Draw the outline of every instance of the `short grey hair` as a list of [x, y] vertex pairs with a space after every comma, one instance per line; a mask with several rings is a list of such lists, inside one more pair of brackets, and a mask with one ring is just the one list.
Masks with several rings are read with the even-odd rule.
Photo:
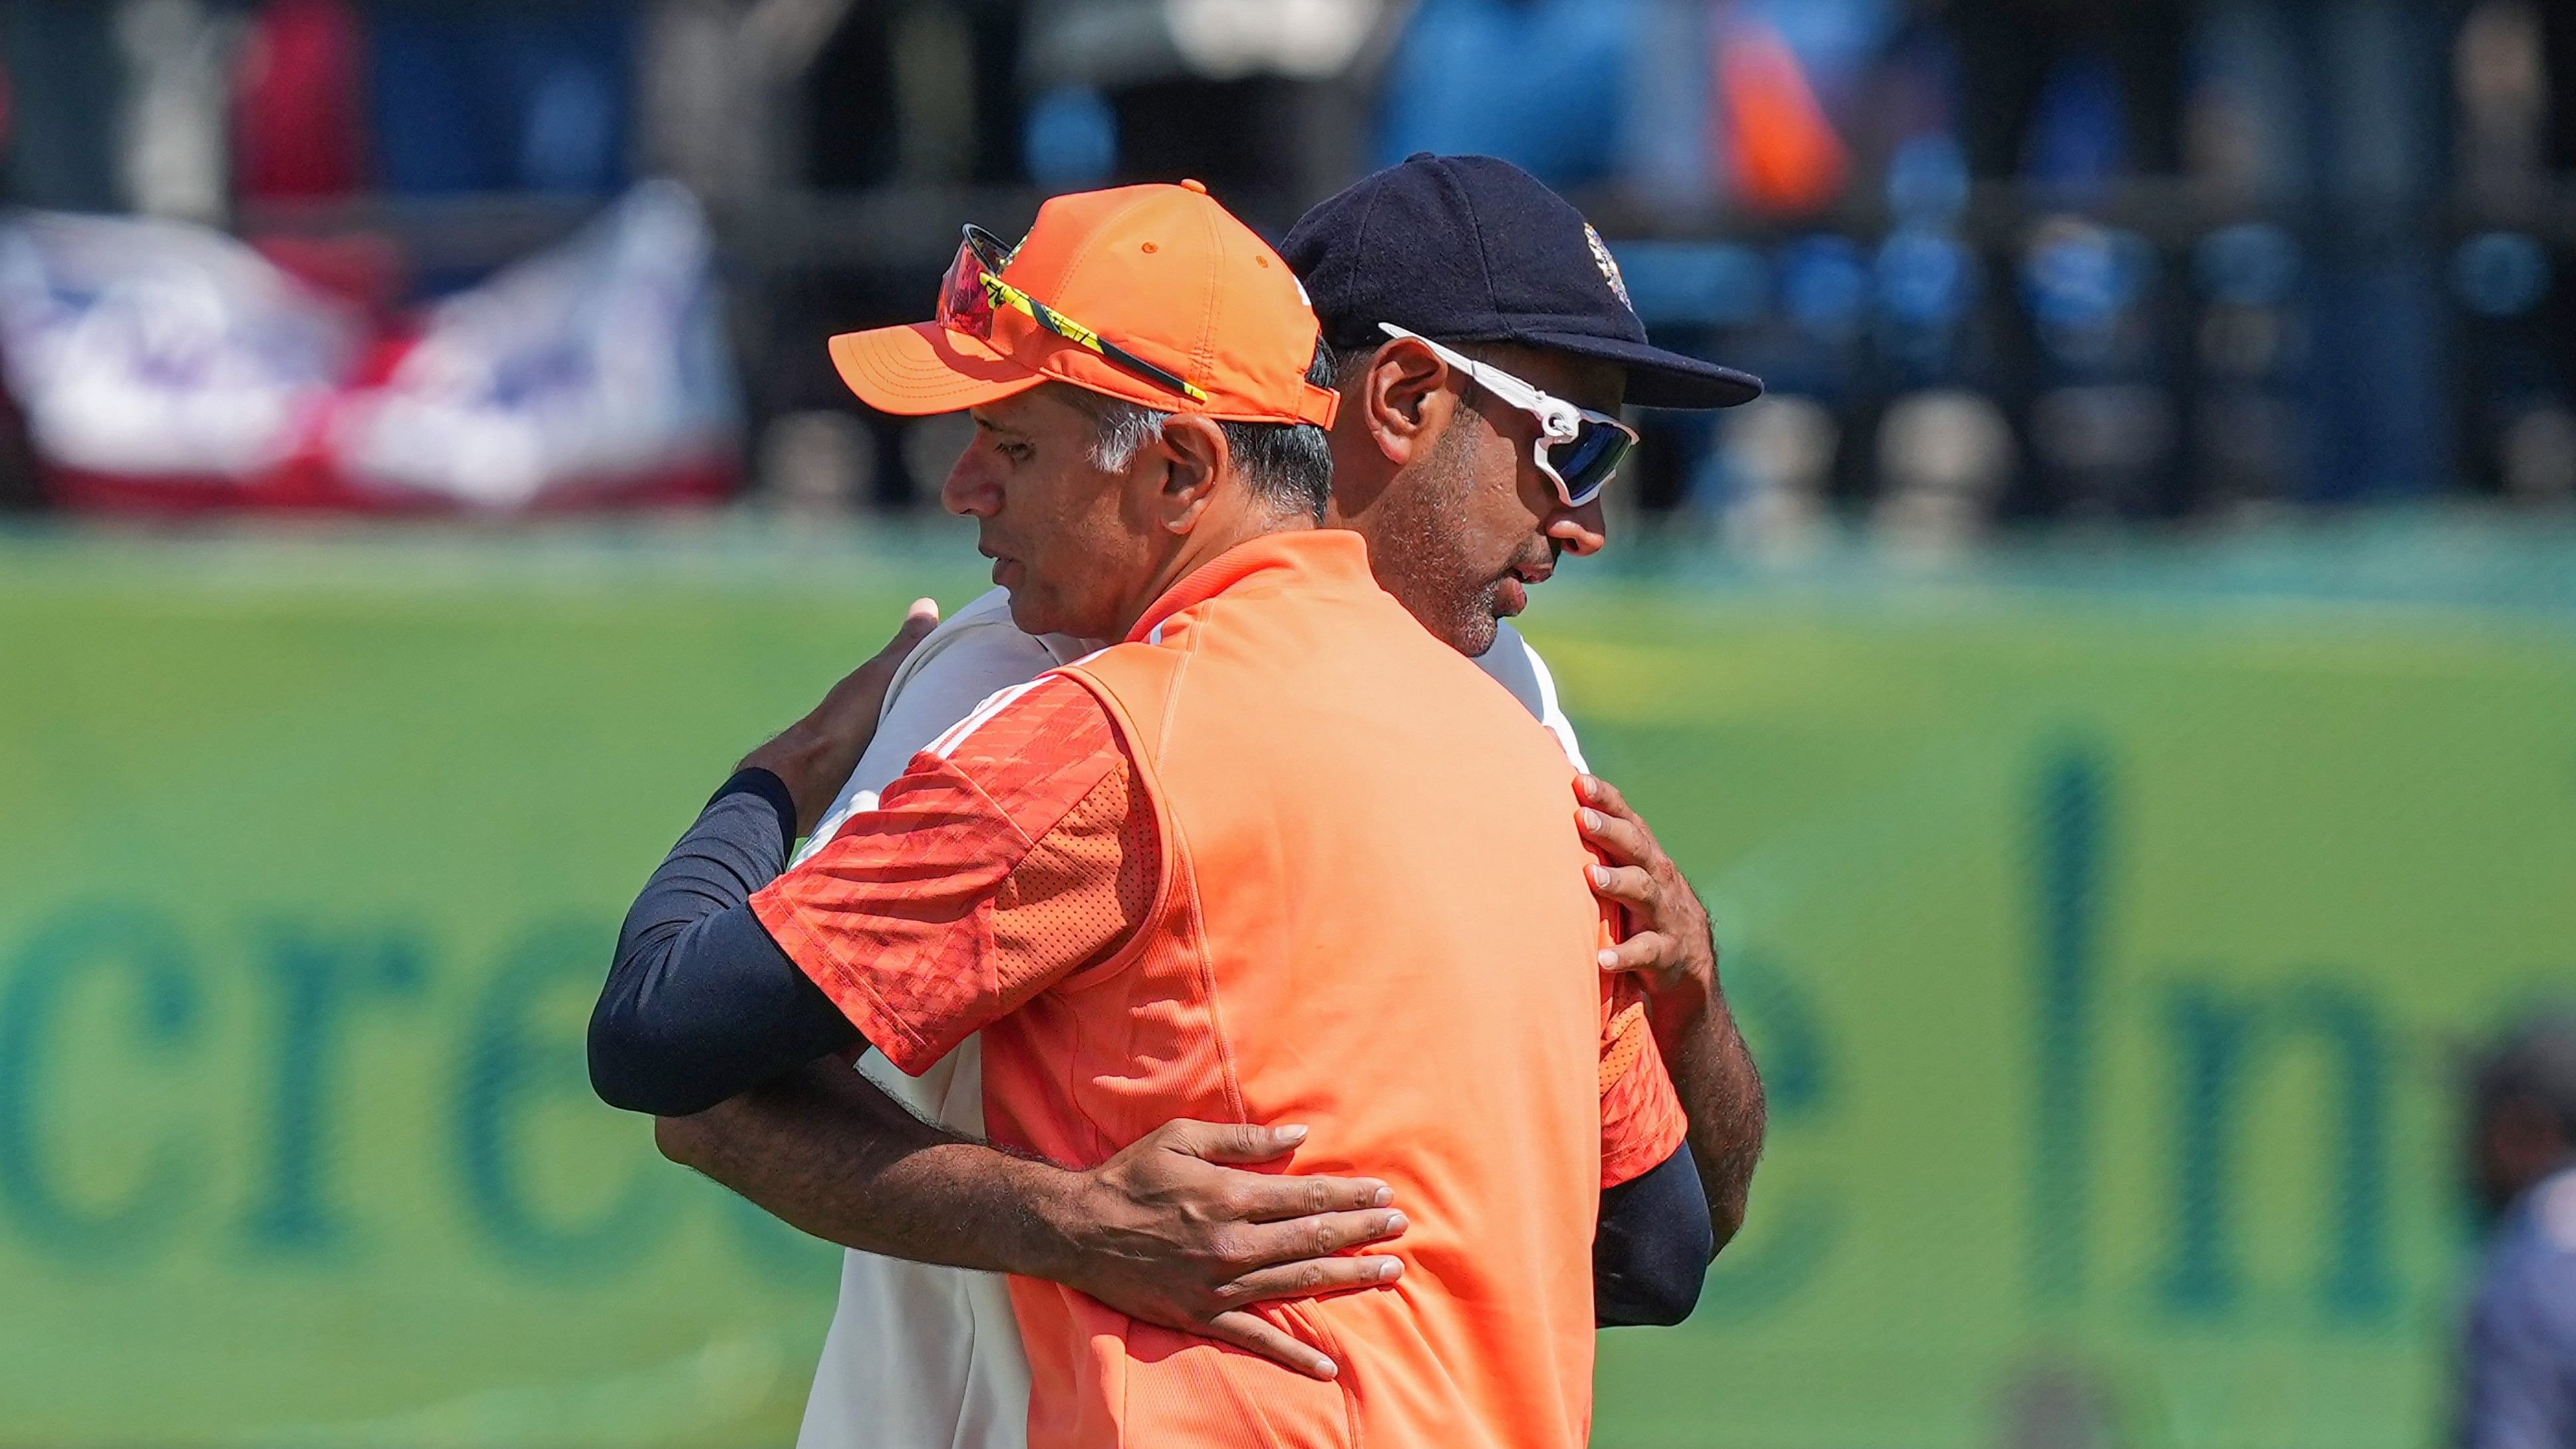
[[1120, 472], [1132, 463], [1138, 450], [1147, 442], [1157, 438], [1172, 414], [1155, 411], [1124, 400], [1095, 395], [1086, 399], [1085, 411], [1092, 415], [1096, 428], [1090, 459], [1092, 465], [1104, 472]]
[[[1277, 507], [1300, 512], [1320, 522], [1330, 493], [1331, 453], [1327, 430], [1312, 424], [1220, 421], [1231, 454], [1254, 492]], [[1173, 414], [1083, 389], [1072, 394], [1094, 421], [1095, 433], [1089, 461], [1104, 472], [1120, 472], [1133, 462], [1139, 447], [1158, 437]], [[1320, 340], [1306, 379], [1316, 386], [1333, 387], [1338, 378], [1339, 362]]]

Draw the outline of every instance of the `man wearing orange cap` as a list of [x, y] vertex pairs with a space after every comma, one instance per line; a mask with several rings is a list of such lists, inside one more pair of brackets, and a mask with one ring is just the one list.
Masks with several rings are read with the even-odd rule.
[[[724, 1065], [704, 1105], [860, 1038], [914, 1072], [982, 1032], [985, 1122], [997, 1143], [1069, 1164], [1110, 1163], [1174, 1119], [1314, 1127], [1301, 1175], [1366, 1165], [1421, 1213], [1395, 1252], [1344, 1281], [1356, 1292], [1245, 1311], [1244, 1338], [1317, 1377], [1107, 1309], [1092, 1297], [1026, 1278], [1011, 1287], [1032, 1370], [1027, 1426], [1032, 1443], [1579, 1443], [1588, 1427], [1595, 1216], [1602, 1190], [1679, 1159], [1683, 1123], [1633, 987], [1585, 967], [1608, 939], [1588, 889], [1565, 756], [1526, 713], [1378, 587], [1357, 536], [1319, 529], [1335, 394], [1315, 382], [1316, 325], [1277, 256], [1195, 190], [1147, 187], [1056, 200], [1009, 258], [971, 234], [935, 324], [838, 340], [843, 375], [880, 408], [974, 411], [978, 435], [945, 489], [950, 507], [977, 517], [1020, 629], [1125, 641], [991, 700], [938, 740], [807, 863], [778, 877], [790, 837], [820, 816], [848, 765], [848, 737], [808, 723], [753, 754], [647, 888], [627, 933], [670, 948], [622, 956], [594, 1028], [594, 1075], [612, 1101], [668, 1112], [625, 1086], [675, 1059]], [[1101, 397], [1155, 409], [1153, 435], [1122, 462], [1098, 458]], [[772, 1007], [755, 1030], [736, 1030], [735, 1009], [689, 1010], [706, 981]], [[1009, 1236], [1011, 1203], [958, 1203]], [[656, 904], [667, 879], [700, 904], [673, 917]], [[931, 1137], [896, 1154], [916, 1162], [947, 1149]]]

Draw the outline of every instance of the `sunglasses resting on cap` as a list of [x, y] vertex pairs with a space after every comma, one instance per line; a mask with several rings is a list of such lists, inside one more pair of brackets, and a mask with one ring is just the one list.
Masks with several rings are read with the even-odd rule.
[[1015, 308], [1053, 334], [1088, 348], [1122, 369], [1195, 402], [1208, 402], [1208, 393], [1175, 374], [1146, 361], [1057, 312], [1001, 278], [1017, 248], [1005, 248], [993, 234], [969, 222], [963, 228], [963, 240], [942, 285], [935, 320], [946, 329], [989, 342], [992, 338], [997, 307]]
[[1318, 351], [1319, 326], [1295, 276], [1269, 245], [1193, 183], [1138, 185], [1048, 199], [1021, 244], [1010, 248], [985, 229], [968, 225], [936, 299], [933, 320], [834, 336], [830, 352], [844, 380], [863, 401], [885, 413], [916, 416], [985, 406], [1053, 380], [1165, 412], [1193, 412], [1216, 420], [1332, 425], [1339, 393], [1307, 380]]

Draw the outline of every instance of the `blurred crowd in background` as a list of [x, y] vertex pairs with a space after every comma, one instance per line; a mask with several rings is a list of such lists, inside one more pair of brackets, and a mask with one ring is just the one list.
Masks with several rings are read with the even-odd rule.
[[2557, 282], [2576, 242], [2576, 13], [2534, 0], [666, 0], [662, 0], [0, 0], [7, 225], [0, 229], [0, 357], [17, 413], [0, 492], [23, 507], [559, 510], [743, 498], [813, 514], [926, 507], [955, 449], [957, 424], [869, 416], [831, 377], [828, 333], [922, 316], [963, 220], [1012, 236], [1049, 192], [1191, 175], [1272, 235], [1356, 174], [1419, 150], [1503, 155], [1576, 198], [1611, 242], [1638, 310], [1658, 339], [1764, 375], [1768, 398], [1720, 417], [1640, 416], [1650, 444], [1617, 495], [1636, 514], [1790, 556], [1850, 526], [1937, 549], [2033, 520], [2240, 520], [2363, 501], [2440, 499], [2544, 510], [2576, 500], [2576, 291]]

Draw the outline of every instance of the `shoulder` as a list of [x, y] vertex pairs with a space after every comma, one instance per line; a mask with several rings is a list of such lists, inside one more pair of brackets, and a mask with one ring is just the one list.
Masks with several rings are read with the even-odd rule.
[[1486, 652], [1473, 661], [1524, 704], [1533, 716], [1539, 716], [1555, 701], [1553, 678], [1538, 653], [1508, 620], [1498, 620], [1495, 639]]
[[1029, 636], [1011, 621], [1006, 590], [993, 589], [947, 617], [909, 656], [890, 682], [876, 732], [799, 858], [816, 853], [855, 812], [876, 807], [877, 797], [920, 751], [1000, 692], [1026, 683], [1061, 662], [1054, 639]]
[[997, 587], [945, 618], [921, 643], [898, 671], [890, 687], [890, 699], [927, 676], [996, 676], [1012, 674], [1011, 682], [1022, 681], [1060, 662], [1048, 639], [1030, 635], [1015, 626], [1008, 611], [1007, 593]]
[[[1049, 674], [996, 692], [924, 747], [898, 785], [944, 782], [964, 785], [999, 809], [1032, 839], [1042, 834], [1109, 775], [1126, 775], [1126, 757], [1104, 707], [1086, 687], [1061, 675]], [[897, 790], [888, 790], [887, 807], [897, 804]]]
[[2540, 1184], [2509, 1213], [2491, 1250], [2475, 1301], [2474, 1315], [2492, 1327], [2518, 1326], [2546, 1329], [2576, 1345], [2576, 1171], [2566, 1171]]
[[1573, 726], [1561, 708], [1553, 676], [1539, 653], [1508, 620], [1501, 620], [1492, 647], [1473, 661], [1515, 697], [1529, 713], [1550, 731], [1578, 770], [1587, 769]]
[[[2508, 1216], [2499, 1246], [2525, 1279], [2545, 1279], [2564, 1286], [2576, 1287], [2576, 1168], [2561, 1172], [2534, 1186]], [[2576, 1298], [2570, 1298], [2570, 1313], [2576, 1313]]]
[[942, 621], [905, 661], [891, 682], [879, 719], [900, 741], [905, 757], [999, 691], [1020, 685], [1080, 654], [1086, 643], [1061, 636], [1033, 636], [1019, 629], [1009, 615], [1006, 591], [993, 589]]

